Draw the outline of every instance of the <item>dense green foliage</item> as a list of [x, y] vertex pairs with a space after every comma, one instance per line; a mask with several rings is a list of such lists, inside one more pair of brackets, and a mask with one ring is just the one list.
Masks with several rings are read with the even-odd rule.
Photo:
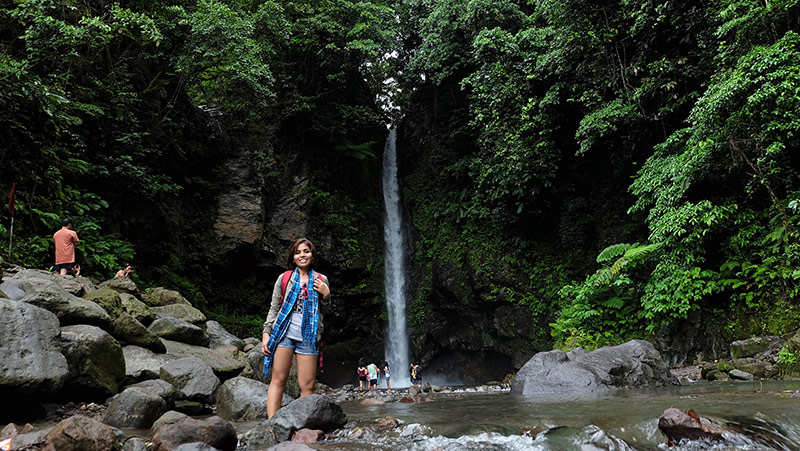
[[[230, 177], [224, 162], [236, 159], [253, 170], [257, 194], [275, 200], [298, 184], [314, 213], [311, 226], [330, 238], [322, 244], [335, 268], [365, 268], [351, 291], [380, 291], [380, 200], [376, 183], [385, 123], [393, 118], [399, 126], [406, 203], [415, 231], [415, 289], [410, 306], [410, 324], [419, 327], [448, 321], [447, 312], [437, 310], [436, 276], [453, 278], [460, 301], [469, 306], [508, 304], [527, 308], [535, 323], [532, 346], [598, 346], [668, 330], [697, 312], [719, 317], [731, 335], [782, 334], [800, 326], [800, 234], [800, 160], [800, 2], [732, 0], [705, 2], [503, 0], [305, 1], [192, 0], [187, 2], [76, 2], [72, 0], [15, 0], [0, 7], [0, 187], [17, 183], [16, 237], [11, 260], [29, 266], [50, 267], [52, 234], [62, 216], [72, 216], [84, 244], [79, 257], [88, 272], [108, 277], [120, 263], [134, 258], [145, 268], [138, 277], [186, 291], [195, 302], [221, 317], [246, 317], [256, 309], [262, 260], [215, 254], [210, 230], [216, 221], [218, 196]], [[221, 278], [240, 273], [234, 301], [214, 292]], [[0, 240], [8, 242], [8, 214], [0, 227]]]

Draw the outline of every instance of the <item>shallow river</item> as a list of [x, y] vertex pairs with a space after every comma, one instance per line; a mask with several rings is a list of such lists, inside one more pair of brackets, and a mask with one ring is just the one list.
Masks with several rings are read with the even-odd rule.
[[[431, 402], [411, 404], [392, 402], [376, 406], [361, 405], [358, 401], [344, 402], [342, 406], [348, 416], [348, 426], [331, 442], [315, 445], [317, 449], [334, 450], [589, 450], [598, 449], [621, 450], [644, 450], [667, 449], [657, 426], [659, 417], [666, 408], [693, 409], [704, 419], [729, 430], [723, 443], [685, 443], [671, 450], [727, 450], [800, 449], [800, 381], [778, 382], [699, 383], [664, 389], [622, 391], [578, 399], [568, 396], [541, 396], [523, 397], [505, 392], [485, 393], [460, 391], [452, 394], [435, 394]], [[375, 420], [389, 415], [402, 421], [400, 427], [392, 429], [374, 428]]]

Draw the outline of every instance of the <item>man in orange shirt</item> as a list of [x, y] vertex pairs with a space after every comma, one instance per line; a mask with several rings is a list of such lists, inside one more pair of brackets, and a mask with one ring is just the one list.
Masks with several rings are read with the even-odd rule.
[[55, 246], [55, 264], [54, 271], [64, 275], [75, 266], [75, 246], [79, 244], [79, 240], [76, 232], [71, 230], [72, 224], [70, 219], [66, 218], [62, 220], [62, 228], [53, 235]]

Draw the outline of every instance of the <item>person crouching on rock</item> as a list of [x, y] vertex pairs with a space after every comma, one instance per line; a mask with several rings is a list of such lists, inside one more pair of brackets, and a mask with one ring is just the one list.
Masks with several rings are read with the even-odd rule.
[[287, 264], [290, 269], [278, 277], [273, 289], [270, 309], [264, 325], [262, 340], [262, 351], [265, 356], [264, 371], [266, 376], [271, 370], [272, 378], [269, 385], [267, 401], [267, 413], [269, 419], [279, 410], [294, 354], [297, 360], [298, 383], [303, 397], [313, 394], [316, 376], [319, 351], [317, 346], [323, 330], [322, 317], [319, 312], [320, 302], [331, 295], [327, 277], [312, 270], [316, 260], [315, 248], [312, 242], [304, 238], [297, 238], [290, 247]]

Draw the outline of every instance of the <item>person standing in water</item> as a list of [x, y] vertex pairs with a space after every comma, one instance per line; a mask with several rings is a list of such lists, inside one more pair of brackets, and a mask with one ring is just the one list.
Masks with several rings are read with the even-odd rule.
[[385, 361], [383, 370], [386, 386], [387, 389], [391, 389], [390, 380], [390, 374], [389, 365], [387, 361]]
[[322, 317], [319, 311], [320, 302], [331, 295], [327, 277], [312, 270], [317, 260], [314, 244], [306, 238], [297, 238], [290, 247], [287, 265], [291, 270], [278, 277], [273, 289], [270, 308], [262, 334], [262, 352], [265, 356], [265, 373], [272, 371], [272, 378], [269, 385], [267, 403], [267, 414], [270, 419], [280, 408], [284, 390], [292, 363], [292, 358], [296, 355], [299, 386], [303, 397], [313, 394], [317, 370], [317, 364], [319, 352], [317, 347], [323, 330]]

